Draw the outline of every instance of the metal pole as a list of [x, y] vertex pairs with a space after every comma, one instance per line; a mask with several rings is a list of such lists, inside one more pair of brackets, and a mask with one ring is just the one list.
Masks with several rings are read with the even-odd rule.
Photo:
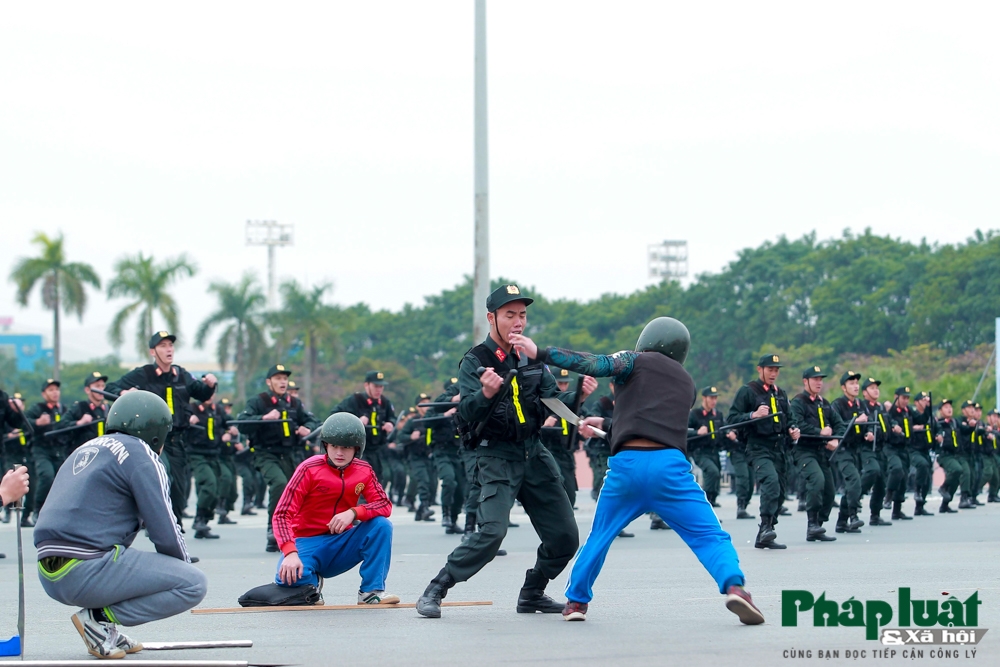
[[475, 171], [474, 182], [475, 198], [474, 202], [475, 220], [473, 295], [473, 342], [480, 342], [487, 336], [487, 327], [485, 302], [490, 292], [489, 247], [487, 96], [486, 31], [486, 0], [475, 0], [475, 58], [474, 77], [475, 81], [474, 126]]

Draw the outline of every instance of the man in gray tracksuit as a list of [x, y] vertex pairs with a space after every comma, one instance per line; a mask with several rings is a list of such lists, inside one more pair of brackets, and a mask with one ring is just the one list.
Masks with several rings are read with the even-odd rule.
[[[137, 391], [125, 394], [112, 405], [107, 418], [106, 433], [80, 446], [59, 470], [33, 533], [38, 555], [38, 574], [43, 588], [50, 597], [66, 604], [84, 607], [71, 618], [91, 654], [100, 658], [120, 658], [143, 647], [117, 630], [117, 624], [133, 626], [179, 614], [198, 604], [206, 595], [207, 579], [191, 562], [171, 509], [169, 480], [156, 452], [161, 451], [173, 421], [166, 403], [151, 392]], [[156, 549], [156, 553], [129, 548], [143, 526]]]

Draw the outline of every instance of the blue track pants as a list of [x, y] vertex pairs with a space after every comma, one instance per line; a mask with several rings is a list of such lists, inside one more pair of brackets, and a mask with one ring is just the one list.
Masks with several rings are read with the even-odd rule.
[[681, 451], [674, 449], [644, 451], [628, 450], [621, 451], [608, 459], [609, 467], [598, 501], [591, 531], [573, 566], [566, 594], [570, 601], [588, 603], [593, 599], [592, 587], [598, 576], [611, 545], [618, 533], [639, 516], [654, 511], [667, 522], [692, 550], [719, 586], [720, 593], [724, 593], [730, 585], [743, 585], [744, 577], [729, 534], [723, 531], [715, 514], [691, 471], [691, 466]]
[[[303, 565], [303, 575], [294, 586], [311, 585], [319, 586], [317, 575], [325, 579], [334, 577], [350, 570], [361, 562], [360, 572], [362, 579], [361, 592], [384, 591], [391, 559], [392, 525], [387, 518], [379, 516], [357, 525], [340, 534], [331, 534], [300, 538], [296, 538], [295, 542], [299, 557]], [[284, 556], [279, 557], [275, 578], [275, 584], [284, 585], [278, 575]]]

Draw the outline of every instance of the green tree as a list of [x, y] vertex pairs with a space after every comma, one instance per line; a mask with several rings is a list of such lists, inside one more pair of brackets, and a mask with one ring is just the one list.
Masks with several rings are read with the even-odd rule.
[[116, 314], [109, 327], [108, 339], [115, 348], [120, 348], [123, 342], [124, 326], [127, 320], [138, 311], [138, 320], [136, 328], [136, 348], [142, 359], [147, 353], [148, 338], [154, 330], [153, 323], [154, 312], [158, 312], [171, 332], [178, 331], [178, 310], [175, 300], [167, 291], [168, 287], [182, 277], [192, 277], [197, 271], [196, 265], [183, 254], [156, 264], [153, 256], [146, 256], [141, 252], [134, 256], [127, 256], [117, 261], [114, 266], [115, 276], [107, 286], [108, 298], [127, 298], [133, 300]]
[[237, 284], [215, 281], [210, 284], [209, 291], [217, 296], [219, 306], [201, 324], [196, 334], [195, 343], [198, 348], [203, 347], [210, 332], [218, 326], [225, 327], [218, 339], [216, 347], [216, 357], [223, 371], [232, 359], [235, 364], [235, 396], [238, 406], [245, 402], [247, 381], [250, 368], [256, 364], [266, 346], [263, 325], [263, 318], [266, 298], [253, 273], [247, 272]]
[[30, 293], [37, 283], [40, 287], [43, 306], [53, 312], [54, 378], [59, 380], [61, 364], [61, 332], [60, 309], [67, 314], [76, 314], [81, 321], [87, 304], [86, 284], [100, 290], [101, 280], [89, 264], [67, 262], [64, 250], [64, 237], [61, 233], [53, 239], [39, 231], [31, 241], [42, 249], [40, 256], [20, 258], [9, 276], [17, 284], [17, 300], [23, 306], [27, 305]]

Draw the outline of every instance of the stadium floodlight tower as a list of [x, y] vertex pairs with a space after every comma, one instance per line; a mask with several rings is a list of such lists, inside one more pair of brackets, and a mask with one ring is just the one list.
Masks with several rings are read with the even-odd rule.
[[652, 244], [648, 246], [648, 278], [660, 280], [684, 278], [688, 276], [688, 245], [686, 240], [668, 240], [658, 244]]
[[294, 228], [293, 224], [284, 224], [271, 220], [246, 220], [246, 245], [265, 245], [268, 249], [268, 307], [273, 310], [277, 308], [276, 263], [276, 256], [275, 249], [279, 246], [289, 246], [293, 244], [293, 234]]

